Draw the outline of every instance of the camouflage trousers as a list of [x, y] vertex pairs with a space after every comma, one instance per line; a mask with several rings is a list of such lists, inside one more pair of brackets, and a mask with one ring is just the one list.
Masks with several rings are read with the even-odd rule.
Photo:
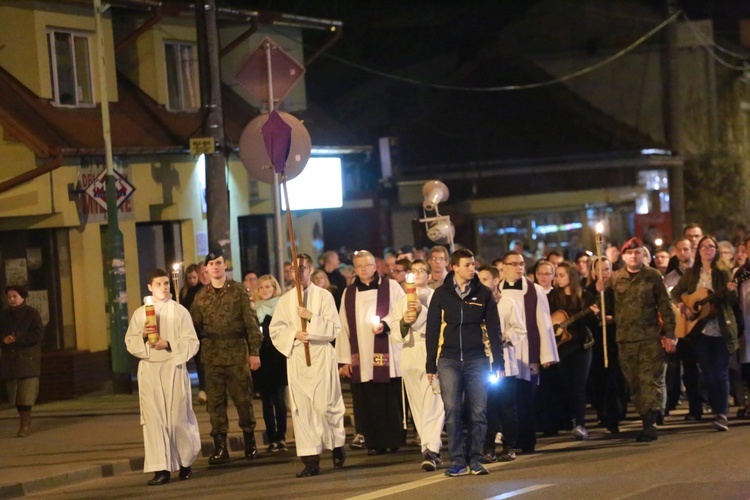
[[227, 416], [228, 392], [231, 396], [239, 416], [239, 427], [245, 432], [253, 432], [256, 425], [252, 403], [252, 385], [248, 363], [243, 364], [222, 366], [218, 365], [205, 364], [206, 391], [207, 401], [206, 407], [210, 417], [211, 429], [211, 436], [222, 434], [227, 434], [229, 425]]
[[620, 365], [625, 379], [628, 385], [630, 395], [637, 413], [642, 416], [651, 410], [662, 411], [664, 406], [665, 388], [666, 355], [659, 341], [651, 340], [647, 341], [618, 343]]

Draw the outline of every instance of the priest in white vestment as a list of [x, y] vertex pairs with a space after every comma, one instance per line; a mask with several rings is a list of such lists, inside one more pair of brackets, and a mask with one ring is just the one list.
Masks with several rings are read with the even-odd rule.
[[160, 485], [169, 482], [171, 471], [180, 471], [179, 476], [181, 480], [189, 479], [192, 474], [191, 466], [201, 449], [200, 435], [196, 417], [193, 410], [190, 380], [186, 362], [199, 350], [199, 343], [190, 314], [185, 308], [172, 300], [169, 291], [169, 275], [163, 270], [158, 269], [151, 273], [148, 289], [152, 292], [158, 328], [159, 340], [154, 344], [148, 343], [148, 333], [156, 333], [154, 328], [146, 325], [146, 307], [142, 306], [134, 312], [125, 336], [126, 349], [140, 360], [138, 370], [139, 397], [145, 449], [144, 472], [156, 472], [148, 485]]
[[525, 453], [535, 452], [536, 436], [535, 408], [536, 390], [539, 383], [540, 370], [558, 362], [559, 358], [552, 324], [547, 296], [543, 288], [525, 277], [525, 262], [522, 254], [512, 251], [503, 255], [503, 278], [500, 283], [501, 302], [511, 300], [515, 303], [517, 310], [521, 312], [523, 327], [518, 328], [517, 338], [510, 340], [514, 344], [518, 371], [516, 376], [517, 408], [519, 428], [517, 446]]
[[393, 319], [392, 314], [394, 305], [406, 295], [397, 281], [377, 275], [374, 256], [368, 251], [362, 250], [355, 254], [354, 259], [356, 277], [353, 284], [348, 287], [341, 298], [340, 313], [342, 335], [336, 343], [336, 351], [343, 376], [351, 379], [354, 417], [363, 432], [368, 454], [373, 455], [396, 451], [405, 444], [405, 431], [402, 424], [401, 361], [402, 344], [394, 342], [389, 333]]
[[[292, 417], [297, 455], [301, 458], [305, 467], [296, 477], [306, 477], [319, 475], [320, 453], [325, 449], [332, 449], [334, 468], [343, 467], [345, 459], [344, 446], [346, 437], [344, 423], [345, 408], [341, 391], [336, 352], [331, 343], [340, 333], [341, 327], [334, 299], [331, 293], [310, 283], [310, 278], [313, 268], [311, 256], [299, 254], [297, 263], [301, 288], [303, 289], [303, 306], [299, 305], [296, 287], [285, 293], [279, 300], [269, 327], [270, 336], [275, 348], [287, 358], [287, 374], [291, 400]], [[311, 366], [306, 365], [305, 344], [309, 347]], [[302, 319], [307, 320], [306, 331], [302, 331]]]

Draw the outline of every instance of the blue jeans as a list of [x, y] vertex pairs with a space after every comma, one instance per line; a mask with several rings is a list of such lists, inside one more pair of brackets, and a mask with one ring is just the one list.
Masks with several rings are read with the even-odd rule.
[[698, 362], [703, 373], [708, 391], [708, 399], [713, 411], [717, 414], [727, 415], [728, 409], [729, 383], [728, 367], [730, 355], [723, 337], [712, 337], [700, 333], [695, 336], [693, 345]]
[[[468, 409], [470, 421], [469, 434], [469, 465], [480, 464], [482, 449], [487, 427], [486, 412], [486, 385], [489, 372], [489, 360], [485, 357], [463, 361], [440, 358], [438, 364], [438, 371], [441, 393], [445, 410], [445, 419], [450, 457], [453, 465], [465, 466], [467, 462], [467, 455], [464, 445], [463, 431], [464, 427], [463, 416], [464, 408]], [[464, 407], [464, 398], [467, 402]]]

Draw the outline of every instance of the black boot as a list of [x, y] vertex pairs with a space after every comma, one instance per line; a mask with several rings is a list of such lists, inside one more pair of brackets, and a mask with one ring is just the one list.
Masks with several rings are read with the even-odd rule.
[[305, 456], [301, 457], [302, 461], [305, 466], [301, 471], [296, 474], [296, 477], [300, 478], [305, 477], [317, 476], [320, 472], [319, 465], [319, 455], [315, 455], [311, 456]]
[[649, 411], [642, 418], [643, 430], [638, 435], [636, 439], [637, 442], [649, 442], [657, 440], [658, 438], [657, 424], [658, 412], [654, 411]]
[[257, 453], [257, 449], [255, 437], [253, 432], [243, 431], [245, 451], [244, 452], [246, 459], [252, 459], [256, 457]]
[[213, 454], [208, 458], [209, 465], [219, 465], [227, 463], [229, 460], [229, 455], [227, 449], [227, 434], [219, 434], [214, 437], [214, 450]]
[[167, 484], [170, 480], [170, 472], [165, 470], [156, 472], [153, 478], [146, 483], [150, 486]]
[[181, 465], [179, 472], [179, 479], [182, 480], [187, 480], [191, 478], [192, 474], [192, 470], [191, 466], [183, 467]]
[[343, 446], [334, 448], [332, 452], [333, 456], [333, 462], [334, 468], [343, 468], [346, 458], [345, 451]]

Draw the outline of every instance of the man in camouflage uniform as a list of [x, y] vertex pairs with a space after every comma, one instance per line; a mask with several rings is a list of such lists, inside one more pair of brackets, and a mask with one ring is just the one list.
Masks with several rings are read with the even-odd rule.
[[207, 407], [209, 413], [214, 443], [214, 453], [209, 459], [210, 465], [227, 463], [229, 459], [226, 440], [228, 429], [227, 406], [227, 389], [231, 396], [239, 416], [239, 425], [244, 432], [245, 458], [253, 458], [257, 453], [254, 431], [256, 425], [251, 399], [252, 390], [249, 370], [257, 370], [260, 366], [259, 351], [262, 339], [256, 312], [252, 307], [242, 285], [226, 277], [226, 265], [221, 248], [213, 248], [205, 259], [211, 282], [199, 291], [191, 307], [191, 315], [201, 341], [202, 360], [205, 366]]
[[[621, 252], [626, 266], [615, 272], [610, 279], [615, 298], [615, 319], [617, 327], [617, 339], [621, 368], [629, 386], [632, 401], [643, 422], [643, 429], [636, 439], [640, 442], [648, 442], [658, 439], [656, 423], [662, 413], [666, 363], [665, 352], [674, 352], [676, 345], [675, 330], [675, 319], [661, 275], [657, 270], [644, 265], [644, 252], [642, 240], [633, 237], [623, 247]], [[660, 336], [659, 313], [662, 319], [665, 336]]]

